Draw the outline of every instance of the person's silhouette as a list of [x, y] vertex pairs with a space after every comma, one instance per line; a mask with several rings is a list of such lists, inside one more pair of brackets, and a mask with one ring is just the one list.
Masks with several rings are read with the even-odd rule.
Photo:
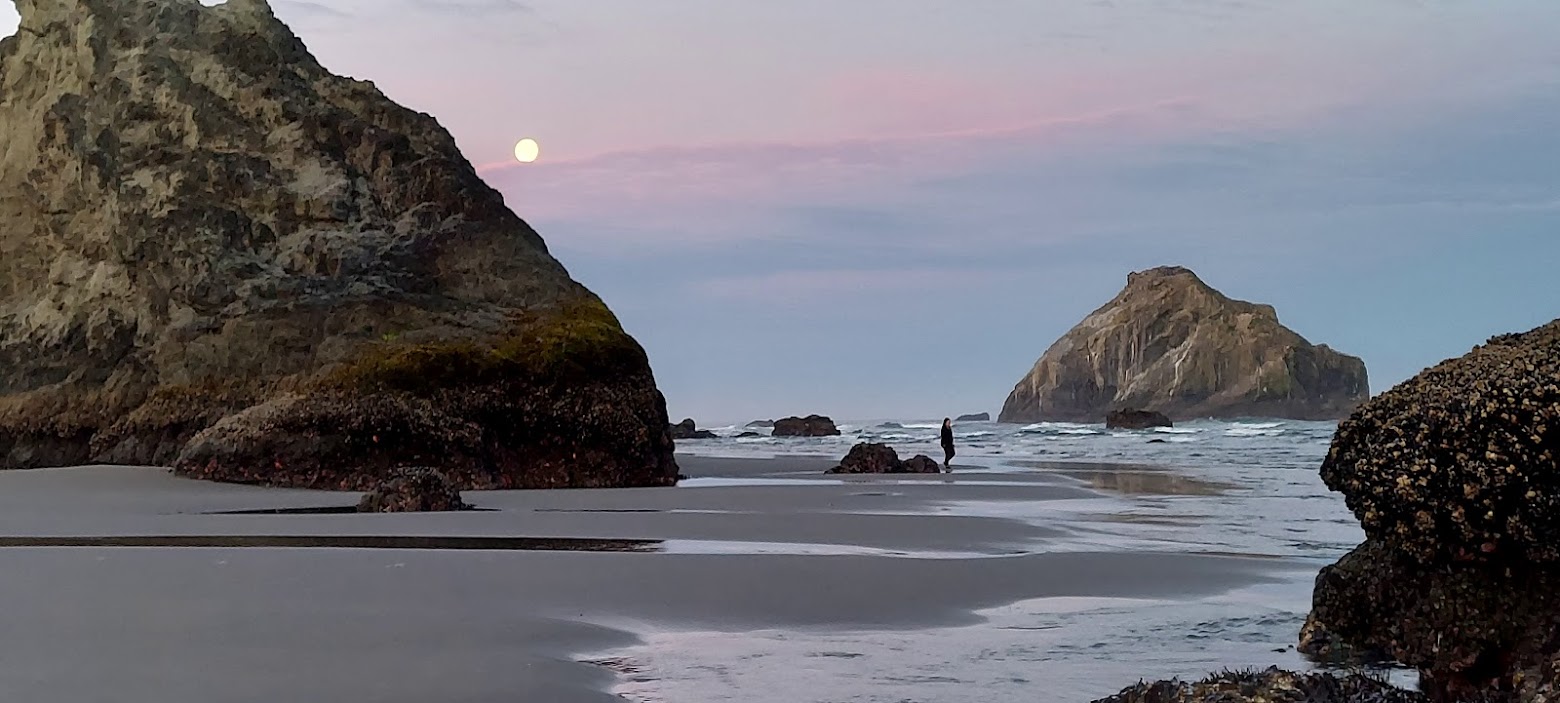
[[951, 461], [955, 454], [955, 449], [953, 431], [950, 418], [945, 418], [942, 424], [941, 433], [941, 445], [945, 453], [945, 458], [943, 464], [945, 471], [951, 471]]

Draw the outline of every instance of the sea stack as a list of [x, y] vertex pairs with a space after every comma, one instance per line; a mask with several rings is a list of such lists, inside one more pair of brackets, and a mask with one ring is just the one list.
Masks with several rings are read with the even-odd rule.
[[331, 75], [261, 0], [233, 0], [209, 8], [194, 0], [17, 0], [21, 29], [0, 46], [0, 393], [0, 468], [106, 463], [172, 465], [189, 477], [347, 490], [369, 488], [401, 466], [435, 466], [459, 488], [668, 485], [677, 477], [664, 402], [643, 351], [596, 296], [572, 279], [539, 238], [479, 176], [434, 118], [396, 105], [369, 83]]
[[1370, 395], [1364, 361], [1309, 342], [1280, 323], [1274, 307], [1231, 299], [1204, 283], [1195, 273], [1183, 267], [1163, 267], [1129, 274], [1125, 289], [1054, 343], [1011, 392], [998, 418], [1002, 423], [1051, 421], [1100, 423], [1110, 411], [1128, 408], [1159, 412], [1174, 420], [1208, 417], [1269, 417], [1319, 420], [1344, 418]]

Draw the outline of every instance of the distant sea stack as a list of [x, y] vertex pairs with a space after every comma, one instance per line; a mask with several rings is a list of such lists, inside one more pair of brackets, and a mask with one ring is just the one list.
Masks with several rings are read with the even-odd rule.
[[1370, 395], [1364, 361], [1309, 342], [1280, 323], [1274, 307], [1231, 299], [1210, 287], [1185, 267], [1163, 267], [1130, 274], [1124, 290], [1053, 344], [1009, 395], [998, 420], [1011, 423], [1050, 421], [1100, 423], [1110, 411], [1128, 408], [1160, 412], [1173, 419], [1208, 417], [1267, 417], [1320, 420], [1344, 418]]
[[326, 71], [262, 0], [232, 0], [209, 8], [193, 0], [19, 0], [20, 31], [0, 45], [0, 355], [0, 468], [106, 463], [171, 465], [187, 476], [253, 483], [340, 489], [368, 489], [404, 466], [433, 466], [460, 488], [668, 485], [677, 477], [665, 406], [644, 352], [597, 297], [572, 279], [539, 238], [478, 175], [434, 118], [394, 104], [370, 83], [338, 77]]

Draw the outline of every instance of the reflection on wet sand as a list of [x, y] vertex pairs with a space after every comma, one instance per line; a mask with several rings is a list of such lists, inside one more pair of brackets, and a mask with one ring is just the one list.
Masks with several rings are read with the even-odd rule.
[[1227, 484], [1181, 475], [1161, 468], [1126, 465], [1067, 463], [1032, 461], [1017, 464], [1069, 477], [1084, 482], [1094, 489], [1129, 495], [1166, 495], [1209, 496], [1222, 494], [1234, 486]]

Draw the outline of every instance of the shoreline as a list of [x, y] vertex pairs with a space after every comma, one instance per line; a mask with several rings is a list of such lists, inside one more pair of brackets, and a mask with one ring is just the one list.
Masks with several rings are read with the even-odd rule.
[[[1030, 509], [1096, 504], [1110, 497], [1070, 476], [973, 470], [953, 475], [822, 478], [829, 458], [725, 459], [688, 456], [686, 468], [695, 485], [677, 488], [470, 492], [467, 499], [490, 512], [381, 515], [215, 515], [214, 511], [322, 507], [344, 503], [348, 494], [216, 484], [184, 479], [154, 468], [92, 467], [0, 473], [0, 567], [15, 576], [0, 583], [0, 599], [42, 605], [11, 616], [10, 633], [35, 645], [0, 664], [12, 698], [79, 701], [105, 689], [178, 703], [211, 700], [252, 701], [353, 696], [369, 681], [396, 695], [387, 700], [536, 696], [565, 702], [621, 700], [609, 694], [631, 678], [585, 660], [645, 646], [658, 637], [754, 632], [892, 637], [982, 626], [989, 611], [1060, 599], [1105, 598], [1187, 603], [1278, 582], [1307, 563], [1240, 556], [1104, 549], [1077, 542], [1080, 527], [1065, 509], [1041, 520], [960, 512], [964, 503]], [[406, 549], [393, 540], [407, 539], [667, 540], [667, 549], [618, 552]], [[5, 541], [178, 538], [188, 545], [211, 537], [252, 541], [251, 546], [7, 546]], [[263, 543], [274, 536], [347, 538], [388, 548], [297, 549]], [[290, 671], [283, 682], [269, 681], [266, 672]], [[62, 681], [65, 666], [89, 672]], [[96, 669], [85, 664], [113, 659], [114, 665]]]

